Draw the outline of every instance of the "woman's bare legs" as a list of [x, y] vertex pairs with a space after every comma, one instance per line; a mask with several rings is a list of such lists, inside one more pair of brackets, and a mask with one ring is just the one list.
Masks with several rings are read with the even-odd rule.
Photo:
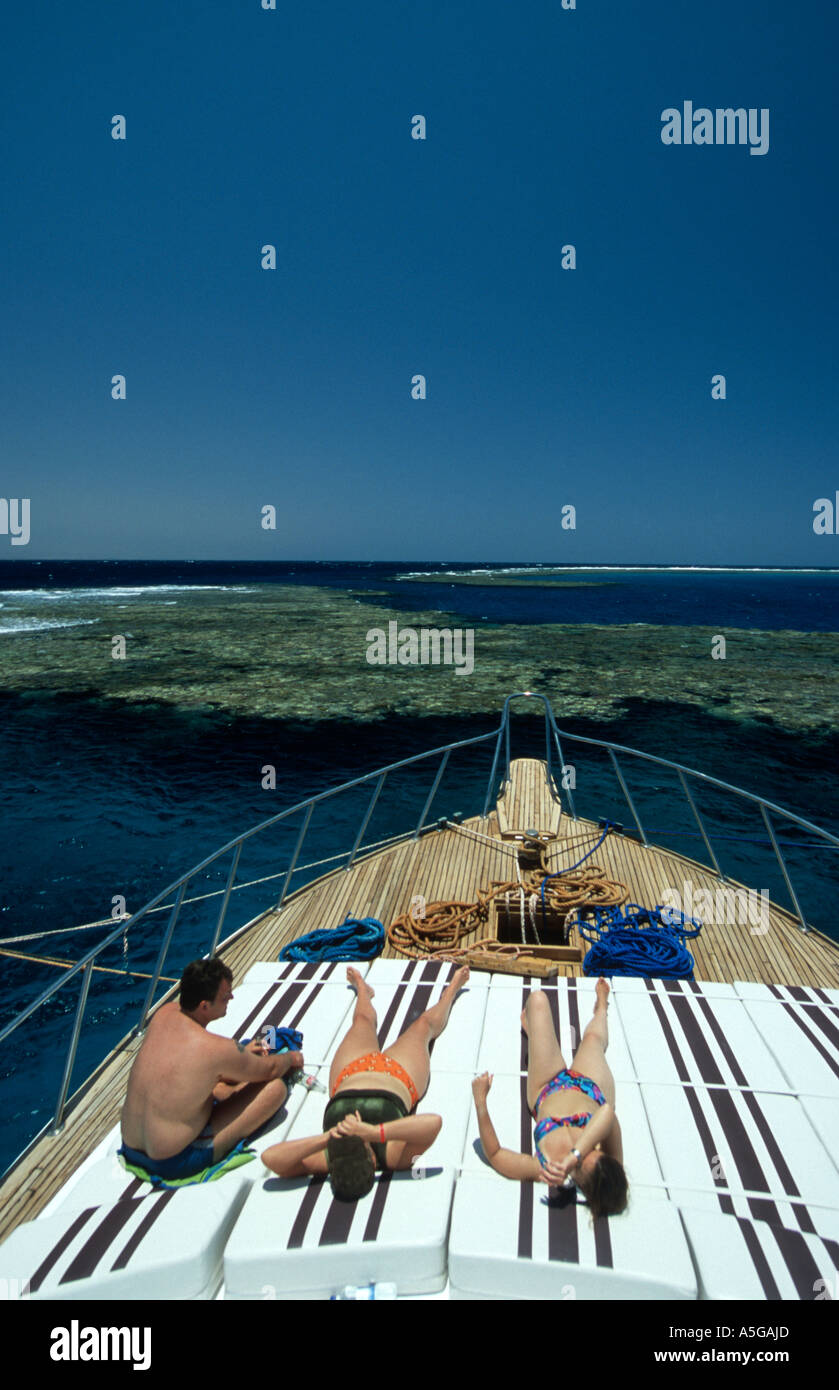
[[572, 1061], [572, 1069], [594, 1081], [602, 1092], [606, 1101], [614, 1108], [615, 1104], [615, 1081], [605, 1057], [608, 1041], [607, 1011], [610, 987], [604, 979], [599, 979], [596, 988], [596, 1003], [592, 1018], [585, 1030], [579, 1047]]
[[[420, 1097], [427, 1088], [430, 1075], [429, 1044], [445, 1029], [454, 999], [470, 978], [468, 966], [456, 971], [438, 1003], [419, 1017], [388, 1050], [388, 1055], [403, 1066], [413, 1080]], [[347, 980], [358, 994], [352, 1024], [337, 1050], [330, 1071], [330, 1094], [341, 1070], [357, 1058], [379, 1050], [376, 1013], [371, 1002], [374, 992], [355, 968], [347, 967]]]
[[442, 1033], [447, 1024], [454, 1000], [460, 990], [467, 984], [470, 973], [466, 965], [456, 971], [437, 1004], [424, 1013], [398, 1038], [397, 1042], [388, 1048], [388, 1055], [404, 1067], [412, 1079], [420, 1097], [424, 1095], [430, 1079], [430, 1043]]
[[360, 1057], [379, 1050], [377, 1031], [377, 1016], [372, 1004], [374, 992], [355, 968], [347, 966], [347, 981], [356, 991], [357, 998], [351, 1026], [338, 1048], [330, 1068], [329, 1091], [331, 1095], [338, 1076], [343, 1068]]
[[526, 1006], [521, 1015], [521, 1024], [528, 1037], [528, 1074], [527, 1093], [528, 1105], [532, 1112], [540, 1090], [559, 1072], [567, 1068], [558, 1040], [547, 995], [542, 991], [534, 991], [529, 995]]

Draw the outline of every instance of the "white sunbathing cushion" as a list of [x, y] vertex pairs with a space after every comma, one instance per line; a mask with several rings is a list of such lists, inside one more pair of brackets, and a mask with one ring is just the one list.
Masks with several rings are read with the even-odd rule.
[[[471, 1102], [471, 1083], [488, 989], [470, 984], [455, 1001], [447, 1029], [432, 1047], [431, 1082], [418, 1112], [442, 1114], [445, 1125], [432, 1149], [418, 1159], [413, 1173], [378, 1174], [373, 1190], [356, 1204], [335, 1201], [326, 1179], [265, 1179], [254, 1187], [228, 1244], [225, 1256], [225, 1296], [236, 1299], [281, 1297], [330, 1298], [348, 1284], [395, 1283], [400, 1294], [424, 1294], [442, 1291], [446, 1282], [446, 1241], [457, 1162], [462, 1152]], [[380, 1047], [386, 1051], [407, 1023], [438, 1001], [453, 968], [444, 962], [375, 962], [367, 977], [376, 992], [373, 1002], [378, 1014]], [[321, 1132], [326, 1095], [310, 1095], [289, 1132], [290, 1140]], [[346, 1030], [346, 1021], [337, 1032], [322, 1074], [327, 1075], [331, 1059]]]
[[618, 999], [620, 1018], [636, 1077], [643, 1082], [675, 1082], [788, 1091], [788, 1082], [740, 999], [653, 990]]
[[458, 1178], [449, 1244], [449, 1272], [453, 1298], [560, 1300], [583, 1299], [696, 1299], [697, 1293], [695, 1273], [676, 1207], [636, 1190], [626, 1213], [592, 1222], [587, 1207], [576, 1203], [560, 1205], [543, 1184], [510, 1182], [496, 1175], [485, 1176], [469, 1171]]
[[225, 1250], [225, 1297], [234, 1299], [329, 1298], [338, 1295], [344, 1286], [380, 1282], [395, 1283], [399, 1294], [433, 1293], [444, 1288], [446, 1281], [446, 1240], [454, 1179], [453, 1170], [427, 1164], [419, 1177], [409, 1172], [378, 1175], [372, 1191], [357, 1203], [336, 1202], [326, 1179], [266, 1179], [254, 1186]]
[[696, 1209], [683, 1204], [681, 1211], [688, 1240], [698, 1274], [700, 1298], [721, 1301], [749, 1299], [810, 1301], [836, 1297], [839, 1266], [839, 1213], [822, 1211], [817, 1223], [822, 1236], [768, 1222]]
[[830, 1006], [773, 1001], [752, 1000], [744, 1004], [752, 1021], [773, 1053], [792, 1090], [799, 1094], [839, 1096], [839, 1010]]
[[839, 1012], [839, 989], [810, 986], [769, 985], [750, 981], [735, 981], [734, 988], [739, 997], [749, 1000], [772, 1001], [799, 1003], [811, 1003], [831, 1006], [836, 1017]]
[[[332, 961], [324, 962], [274, 961], [257, 961], [250, 967], [239, 985], [234, 981], [234, 997], [243, 986], [262, 985], [265, 989], [271, 984], [292, 983], [296, 981], [305, 981], [325, 983], [344, 983], [346, 978], [346, 964]], [[361, 961], [354, 964], [361, 974], [365, 975], [370, 965], [370, 961]]]
[[235, 1171], [214, 1183], [157, 1194], [148, 1189], [146, 1195], [88, 1207], [67, 1206], [53, 1215], [20, 1225], [0, 1247], [0, 1279], [26, 1281], [32, 1299], [157, 1300], [213, 1298], [220, 1287], [223, 1249], [250, 1186]]
[[763, 1194], [748, 1198], [751, 1217], [783, 1224], [790, 1212], [814, 1207], [836, 1207], [839, 1173], [797, 1098], [788, 1095], [742, 1091], [730, 1093], [720, 1088], [641, 1084], [641, 1091], [657, 1153], [667, 1183], [674, 1189], [691, 1189], [715, 1196], [722, 1214], [733, 1214], [730, 1193]]

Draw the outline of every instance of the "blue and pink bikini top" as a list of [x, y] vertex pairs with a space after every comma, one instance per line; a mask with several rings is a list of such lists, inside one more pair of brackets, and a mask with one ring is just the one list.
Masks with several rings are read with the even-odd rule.
[[[560, 1090], [578, 1090], [600, 1105], [605, 1104], [605, 1098], [596, 1083], [589, 1078], [570, 1070], [566, 1070], [559, 1073], [543, 1087], [538, 1096], [533, 1113], [535, 1119], [542, 1101], [549, 1095]], [[542, 1167], [548, 1167], [548, 1161], [544, 1156], [540, 1147], [541, 1142], [546, 1135], [555, 1129], [564, 1126], [585, 1127], [592, 1117], [588, 1112], [584, 1112], [561, 1117], [546, 1117], [537, 1123], [534, 1130], [534, 1138], [537, 1156]]]

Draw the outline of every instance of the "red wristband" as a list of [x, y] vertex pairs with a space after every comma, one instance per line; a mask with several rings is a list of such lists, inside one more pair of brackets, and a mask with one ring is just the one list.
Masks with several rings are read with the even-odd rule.
[[384, 1126], [382, 1122], [379, 1125], [380, 1136], [380, 1140], [383, 1144], [386, 1143], [386, 1140], [384, 1132]]

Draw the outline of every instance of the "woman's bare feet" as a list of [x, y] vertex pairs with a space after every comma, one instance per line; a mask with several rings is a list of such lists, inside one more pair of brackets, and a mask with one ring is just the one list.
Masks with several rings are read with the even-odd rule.
[[464, 965], [457, 970], [449, 983], [445, 992], [451, 991], [453, 997], [467, 984], [470, 977], [470, 969], [468, 965]]
[[463, 966], [456, 970], [451, 980], [445, 987], [438, 1003], [426, 1012], [424, 1016], [430, 1024], [432, 1039], [437, 1038], [446, 1026], [456, 996], [469, 980], [470, 971], [468, 966]]
[[607, 1008], [610, 991], [610, 987], [605, 979], [601, 978], [597, 981], [596, 989], [597, 1003], [599, 1007]]
[[372, 999], [374, 996], [374, 991], [372, 987], [368, 985], [358, 970], [351, 966], [347, 966], [347, 978], [348, 982], [355, 990], [360, 998], [366, 990], [367, 998]]

